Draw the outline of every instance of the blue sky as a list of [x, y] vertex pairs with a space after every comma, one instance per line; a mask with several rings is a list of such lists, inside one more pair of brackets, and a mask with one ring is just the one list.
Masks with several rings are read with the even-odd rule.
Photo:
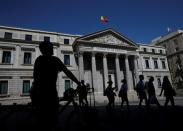
[[[138, 43], [149, 43], [153, 39], [158, 36], [167, 34], [167, 27], [170, 27], [172, 31], [179, 29], [183, 29], [183, 0], [0, 0], [0, 25], [18, 27], [51, 31], [73, 34], [79, 34], [83, 35], [108, 28], [114, 28], [114, 29], [130, 39]], [[99, 18], [102, 14], [107, 17], [109, 21], [107, 24], [100, 23]]]

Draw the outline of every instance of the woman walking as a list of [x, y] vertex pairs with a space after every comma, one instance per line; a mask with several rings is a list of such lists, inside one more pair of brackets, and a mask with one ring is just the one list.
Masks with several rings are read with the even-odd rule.
[[124, 83], [121, 85], [121, 88], [119, 92], [119, 97], [121, 97], [122, 103], [121, 102], [121, 107], [123, 107], [124, 100], [125, 102], [126, 100], [127, 108], [129, 108], [129, 103], [127, 93], [128, 88], [126, 79], [124, 79], [120, 82]]
[[169, 101], [170, 101], [172, 106], [174, 106], [174, 97], [172, 97], [176, 95], [176, 94], [174, 89], [173, 89], [171, 84], [167, 76], [164, 76], [163, 80], [162, 89], [160, 95], [161, 96], [163, 91], [164, 91], [164, 95], [166, 98], [166, 100], [164, 106], [167, 107]]

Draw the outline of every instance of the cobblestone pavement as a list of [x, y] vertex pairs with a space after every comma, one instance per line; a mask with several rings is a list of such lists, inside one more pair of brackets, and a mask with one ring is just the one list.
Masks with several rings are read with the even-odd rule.
[[[147, 109], [143, 106], [144, 107], [138, 109], [137, 102], [132, 102], [129, 111], [125, 105], [122, 109], [118, 104], [114, 109], [110, 110], [103, 105], [95, 107], [83, 108], [75, 108], [72, 106], [67, 107], [63, 112], [58, 115], [59, 119], [58, 122], [53, 130], [64, 131], [83, 131], [81, 130], [90, 131], [96, 131], [100, 130], [111, 131], [128, 130], [128, 131], [132, 130], [147, 131], [160, 130], [160, 131], [173, 129], [174, 130], [182, 130], [183, 106], [183, 99], [176, 99], [175, 103], [177, 103], [175, 107], [168, 106], [167, 108], [162, 108], [164, 107], [159, 108], [154, 105], [149, 109]], [[29, 106], [18, 105], [14, 106], [0, 106], [0, 131], [30, 131], [37, 130], [37, 120], [35, 116], [32, 111], [32, 108]], [[44, 125], [42, 130], [46, 130], [47, 128], [43, 128], [48, 125]], [[165, 102], [163, 100], [159, 102], [162, 104]]]

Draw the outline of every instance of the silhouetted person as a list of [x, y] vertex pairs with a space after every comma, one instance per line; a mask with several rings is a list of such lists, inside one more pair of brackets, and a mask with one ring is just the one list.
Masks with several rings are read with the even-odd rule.
[[61, 99], [59, 100], [61, 101], [63, 100], [66, 101], [64, 100], [68, 101], [62, 108], [60, 111], [61, 112], [63, 112], [68, 105], [72, 102], [73, 105], [75, 110], [77, 109], [77, 104], [74, 99], [75, 96], [76, 98], [77, 92], [77, 91], [72, 88], [67, 89], [64, 93], [64, 97]]
[[84, 80], [81, 80], [81, 85], [77, 87], [78, 92], [79, 96], [79, 102], [80, 106], [88, 106], [87, 94], [88, 92], [87, 86], [85, 85]]
[[124, 83], [122, 84], [119, 92], [119, 97], [121, 97], [122, 103], [121, 102], [121, 107], [123, 107], [123, 104], [125, 100], [128, 108], [129, 108], [129, 103], [127, 94], [128, 88], [126, 79], [124, 79], [120, 82]]
[[176, 94], [175, 93], [174, 89], [173, 89], [171, 84], [167, 76], [164, 76], [163, 80], [162, 89], [160, 95], [161, 97], [163, 90], [164, 92], [164, 96], [166, 97], [165, 106], [164, 104], [165, 108], [170, 100], [172, 106], [174, 106], [174, 97], [172, 97]]
[[113, 107], [114, 109], [115, 103], [115, 95], [116, 97], [115, 91], [114, 93], [115, 88], [112, 88], [113, 81], [112, 83], [112, 81], [108, 81], [108, 86], [105, 90], [105, 94], [107, 97], [109, 102], [107, 106], [110, 108]]
[[145, 85], [143, 79], [144, 81], [144, 76], [143, 75], [139, 75], [139, 81], [136, 86], [137, 96], [138, 94], [140, 101], [139, 102], [139, 106], [140, 108], [144, 99], [145, 101], [145, 105], [148, 106], [147, 97], [146, 93], [145, 89], [146, 91]]
[[42, 54], [36, 60], [34, 66], [33, 78], [34, 78], [33, 86], [31, 89], [30, 96], [31, 94], [32, 103], [38, 113], [39, 117], [42, 121], [43, 122], [45, 122], [44, 126], [46, 126], [50, 125], [50, 128], [56, 123], [59, 104], [59, 100], [57, 91], [56, 86], [57, 77], [59, 72], [63, 71], [69, 78], [79, 85], [80, 83], [77, 79], [66, 67], [58, 57], [53, 56], [53, 46], [51, 42], [47, 42], [45, 41], [40, 43], [39, 48]]
[[160, 106], [160, 105], [157, 99], [154, 86], [153, 81], [154, 81], [154, 77], [150, 77], [148, 84], [148, 101], [149, 105], [152, 104], [156, 104], [159, 108]]

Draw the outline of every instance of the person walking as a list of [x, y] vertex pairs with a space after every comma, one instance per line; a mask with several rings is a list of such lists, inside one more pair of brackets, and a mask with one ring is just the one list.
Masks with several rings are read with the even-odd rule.
[[159, 108], [160, 106], [160, 105], [157, 99], [154, 86], [153, 81], [154, 81], [154, 77], [150, 77], [148, 84], [148, 103], [149, 105], [152, 104], [156, 104]]
[[160, 93], [160, 97], [162, 94], [164, 90], [164, 95], [166, 98], [166, 100], [164, 106], [167, 107], [169, 101], [170, 101], [172, 106], [174, 107], [175, 106], [174, 101], [174, 97], [176, 94], [174, 89], [173, 89], [171, 84], [167, 76], [164, 76], [162, 86], [161, 92]]
[[84, 80], [81, 80], [81, 86], [78, 86], [77, 90], [79, 95], [79, 105], [82, 106], [88, 106], [88, 102], [87, 98], [88, 90], [86, 85], [85, 84]]
[[144, 76], [143, 75], [139, 75], [139, 81], [136, 86], [135, 90], [137, 91], [137, 94], [140, 100], [139, 103], [139, 107], [141, 107], [143, 100], [145, 100], [145, 104], [147, 108], [149, 106], [147, 100], [148, 102], [146, 93], [146, 89], [143, 79], [144, 81]]
[[115, 88], [112, 88], [113, 81], [112, 83], [112, 81], [108, 81], [108, 86], [105, 90], [105, 94], [107, 97], [109, 102], [108, 103], [107, 107], [109, 107], [111, 109], [112, 106], [114, 109], [115, 103], [115, 95], [116, 97], [115, 91], [114, 93]]
[[121, 102], [122, 100], [121, 107], [123, 107], [124, 100], [125, 102], [126, 100], [127, 107], [129, 110], [129, 106], [128, 95], [127, 94], [128, 88], [126, 79], [124, 79], [120, 81], [124, 84], [122, 84], [120, 89], [119, 94], [118, 96], [121, 97]]

